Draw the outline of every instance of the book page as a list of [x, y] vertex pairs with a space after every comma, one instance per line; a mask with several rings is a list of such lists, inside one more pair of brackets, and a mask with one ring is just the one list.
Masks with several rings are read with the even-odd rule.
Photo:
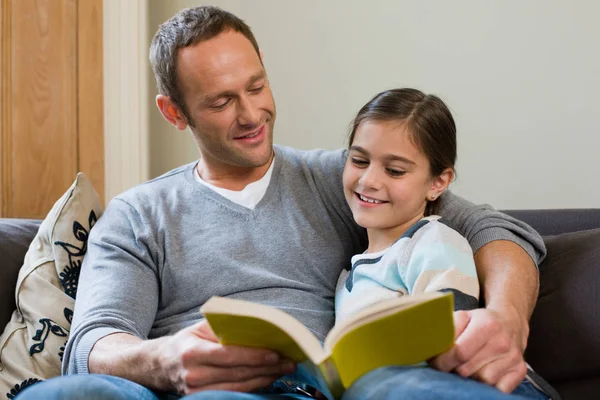
[[389, 305], [380, 312], [366, 314], [352, 325], [346, 326], [346, 330], [337, 336], [330, 337], [331, 356], [337, 368], [338, 373], [344, 387], [349, 388], [354, 381], [366, 373], [380, 367], [398, 365], [416, 365], [451, 348], [454, 341], [453, 306], [453, 293], [439, 293], [409, 304], [403, 303], [397, 307]]
[[328, 352], [336, 342], [343, 336], [350, 331], [360, 326], [385, 316], [416, 305], [417, 304], [439, 297], [448, 296], [449, 294], [435, 291], [413, 295], [406, 295], [395, 298], [385, 300], [369, 306], [340, 322], [336, 324], [332, 330], [328, 334], [325, 340], [325, 348]]
[[316, 364], [321, 363], [326, 357], [320, 342], [312, 332], [296, 319], [290, 315], [276, 308], [246, 301], [219, 297], [213, 297], [200, 308], [221, 343], [225, 344], [267, 348], [275, 351], [297, 363], [303, 362], [308, 358]]

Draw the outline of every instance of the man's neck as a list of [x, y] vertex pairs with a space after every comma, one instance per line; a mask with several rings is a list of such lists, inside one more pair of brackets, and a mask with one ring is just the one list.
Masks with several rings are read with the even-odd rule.
[[248, 184], [258, 181], [266, 174], [273, 161], [273, 155], [270, 160], [265, 165], [258, 167], [242, 167], [229, 165], [224, 168], [217, 168], [207, 165], [201, 158], [196, 167], [197, 173], [203, 181], [211, 185], [228, 190], [239, 191], [243, 190]]

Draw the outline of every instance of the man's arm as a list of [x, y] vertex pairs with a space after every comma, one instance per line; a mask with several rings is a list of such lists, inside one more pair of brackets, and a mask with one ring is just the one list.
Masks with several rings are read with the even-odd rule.
[[492, 385], [505, 392], [511, 392], [522, 380], [526, 372], [526, 366], [523, 357], [529, 331], [528, 322], [537, 298], [539, 283], [536, 265], [545, 255], [545, 249], [541, 237], [530, 227], [486, 206], [476, 206], [450, 193], [441, 212], [467, 237], [475, 251], [475, 260], [486, 308], [454, 314], [457, 333], [456, 346], [431, 362], [433, 366], [444, 371], [454, 370], [462, 376], [475, 378]]
[[476, 205], [448, 191], [439, 198], [440, 206], [439, 214], [455, 229], [469, 241], [474, 253], [488, 243], [499, 240], [505, 240], [513, 242], [523, 249], [537, 266], [543, 260], [546, 254], [545, 246], [542, 238], [535, 230], [525, 223], [499, 211], [487, 204]]
[[494, 241], [482, 247], [475, 255], [475, 260], [478, 271], [478, 275], [481, 283], [485, 282], [482, 292], [486, 308], [502, 314], [520, 328], [522, 351], [526, 346], [529, 332], [528, 323], [536, 303], [539, 289], [539, 276], [537, 268], [533, 261], [521, 247], [509, 241]]
[[475, 255], [476, 264], [482, 285], [483, 296], [487, 299], [486, 308], [455, 313], [456, 341], [452, 349], [432, 361], [432, 366], [443, 371], [455, 371], [462, 376], [474, 378], [491, 385], [506, 393], [512, 392], [523, 379], [526, 373], [526, 366], [523, 356], [529, 332], [528, 321], [535, 304], [538, 287], [537, 270], [531, 259], [523, 249], [512, 242], [502, 241], [494, 241], [482, 247]]
[[97, 341], [89, 355], [89, 372], [100, 373], [121, 377], [155, 390], [174, 391], [184, 394], [189, 394], [203, 390], [223, 390], [249, 392], [268, 385], [283, 375], [291, 373], [295, 370], [295, 364], [282, 358], [275, 352], [269, 350], [232, 346], [223, 346], [218, 343], [208, 324], [204, 321], [179, 331], [176, 335], [150, 340], [142, 340], [126, 333], [117, 333], [109, 335]]
[[160, 273], [156, 259], [161, 259], [162, 249], [155, 241], [149, 225], [139, 213], [125, 201], [118, 199], [112, 201], [91, 232], [88, 244], [88, 251], [81, 269], [75, 312], [70, 336], [64, 352], [63, 373], [102, 373], [122, 377], [154, 389], [187, 393], [208, 389], [252, 390], [270, 383], [278, 377], [293, 370], [287, 362], [271, 352], [259, 349], [247, 349], [220, 345], [205, 320], [185, 328], [173, 335], [151, 340], [146, 340], [156, 319], [159, 300]]

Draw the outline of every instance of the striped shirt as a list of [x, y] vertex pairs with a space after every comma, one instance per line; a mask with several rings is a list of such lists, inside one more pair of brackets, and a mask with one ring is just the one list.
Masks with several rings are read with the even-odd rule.
[[455, 300], [455, 309], [472, 309], [478, 307], [479, 287], [471, 246], [464, 237], [441, 221], [439, 216], [430, 216], [420, 220], [410, 227], [399, 239], [386, 249], [380, 252], [359, 254], [352, 257], [351, 268], [342, 272], [338, 281], [336, 295], [336, 321], [343, 320], [348, 316], [376, 302], [398, 296], [435, 291], [453, 291]]

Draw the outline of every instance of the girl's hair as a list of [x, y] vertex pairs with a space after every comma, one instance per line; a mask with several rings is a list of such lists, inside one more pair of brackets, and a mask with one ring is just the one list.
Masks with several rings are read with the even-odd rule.
[[[457, 149], [456, 140], [456, 128], [454, 120], [448, 108], [442, 100], [434, 95], [425, 94], [418, 90], [409, 88], [386, 90], [378, 94], [361, 108], [353, 122], [348, 144], [352, 145], [357, 128], [366, 121], [397, 121], [402, 124], [406, 124], [411, 140], [425, 155], [429, 161], [431, 176], [437, 177], [447, 168], [454, 169]], [[428, 201], [425, 212], [425, 216], [435, 214], [438, 208], [438, 199], [434, 201]]]

